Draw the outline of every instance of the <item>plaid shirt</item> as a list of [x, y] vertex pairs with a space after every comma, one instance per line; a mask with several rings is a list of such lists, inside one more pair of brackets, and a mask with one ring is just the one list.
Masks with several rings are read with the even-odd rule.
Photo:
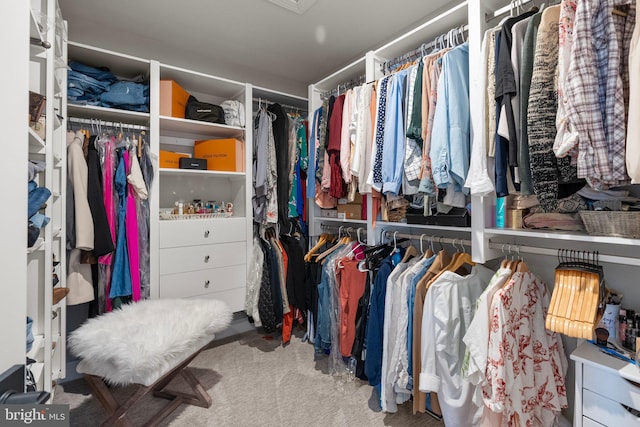
[[635, 2], [631, 5], [626, 17], [613, 15], [613, 7], [627, 3], [629, 0], [579, 0], [577, 4], [573, 36], [573, 48], [565, 88], [566, 108], [568, 119], [578, 134], [578, 176], [586, 179], [592, 187], [602, 189], [619, 184], [627, 179], [625, 167], [625, 148], [626, 120], [624, 89], [624, 82], [629, 80], [620, 76], [629, 71], [624, 67], [622, 57], [628, 57], [629, 47], [635, 13]]

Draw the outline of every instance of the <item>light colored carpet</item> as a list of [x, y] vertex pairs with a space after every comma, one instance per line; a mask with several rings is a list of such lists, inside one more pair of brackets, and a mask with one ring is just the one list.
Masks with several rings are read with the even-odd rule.
[[[214, 342], [213, 347], [201, 353], [190, 365], [195, 374], [214, 400], [212, 406], [206, 409], [183, 404], [160, 425], [167, 426], [319, 426], [445, 426], [426, 414], [412, 415], [411, 401], [400, 406], [397, 414], [380, 413], [378, 398], [372, 387], [359, 380], [349, 382], [327, 374], [328, 363], [326, 358], [314, 362], [314, 345], [301, 341], [300, 335], [292, 337], [292, 342], [286, 347], [281, 347], [279, 335], [269, 340], [255, 331]], [[70, 405], [71, 426], [86, 426], [99, 425], [107, 417], [96, 399], [91, 396], [85, 381], [81, 379], [58, 385], [53, 403]], [[135, 424], [142, 424], [151, 412], [166, 404], [166, 400], [146, 396], [131, 417]], [[124, 400], [135, 390], [131, 387], [115, 389], [114, 393], [119, 401]], [[172, 388], [180, 389], [179, 377]]]

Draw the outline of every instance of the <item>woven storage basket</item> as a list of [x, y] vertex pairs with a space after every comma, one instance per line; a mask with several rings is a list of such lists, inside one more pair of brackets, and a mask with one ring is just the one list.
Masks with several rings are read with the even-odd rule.
[[580, 217], [589, 235], [609, 236], [631, 238], [640, 238], [640, 212], [604, 211], [579, 211]]

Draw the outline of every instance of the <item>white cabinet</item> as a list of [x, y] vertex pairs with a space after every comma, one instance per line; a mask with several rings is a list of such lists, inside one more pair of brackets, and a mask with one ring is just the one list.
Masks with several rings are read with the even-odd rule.
[[581, 345], [570, 355], [575, 362], [575, 393], [574, 426], [640, 426], [640, 370], [632, 364], [603, 353], [594, 345], [586, 342]]
[[65, 203], [66, 181], [66, 142], [65, 137], [66, 95], [66, 23], [63, 19], [56, 0], [32, 0], [31, 5], [31, 43], [29, 63], [29, 90], [46, 97], [42, 124], [44, 128], [37, 131], [25, 124], [24, 131], [29, 134], [28, 157], [31, 161], [44, 162], [44, 170], [35, 175], [33, 182], [40, 188], [47, 188], [51, 194], [38, 212], [48, 218], [48, 222], [41, 227], [36, 241], [27, 251], [26, 279], [27, 305], [27, 315], [33, 319], [32, 332], [35, 339], [27, 356], [36, 361], [31, 366], [38, 390], [52, 391], [57, 380], [65, 376], [66, 340], [65, 328], [66, 304], [64, 299], [53, 302], [54, 288], [64, 287], [66, 275], [66, 240], [65, 229], [66, 207]]
[[[244, 142], [244, 156], [240, 170], [232, 171], [183, 169], [159, 167], [158, 182], [154, 187], [155, 211], [152, 204], [151, 236], [157, 243], [152, 245], [152, 274], [157, 274], [157, 285], [152, 290], [152, 297], [168, 298], [179, 297], [208, 297], [217, 298], [227, 303], [234, 312], [243, 309], [247, 266], [250, 248], [246, 242], [251, 233], [252, 212], [251, 203], [251, 132], [245, 131], [250, 128], [251, 85], [233, 81], [153, 61], [151, 65], [152, 129], [157, 129], [152, 138], [152, 150], [156, 152], [165, 151], [185, 153], [193, 157], [195, 142], [201, 140], [236, 139]], [[240, 101], [245, 108], [246, 126], [234, 126], [160, 115], [160, 80], [172, 80], [199, 101], [220, 105], [226, 100]], [[157, 212], [170, 212], [178, 202], [186, 204], [196, 201], [220, 205], [233, 204], [233, 213], [228, 218], [216, 213], [210, 218], [195, 218], [187, 213], [160, 220]]]

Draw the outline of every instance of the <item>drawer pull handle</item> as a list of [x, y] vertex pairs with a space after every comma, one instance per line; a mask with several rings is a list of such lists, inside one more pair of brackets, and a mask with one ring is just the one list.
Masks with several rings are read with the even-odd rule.
[[209, 230], [205, 230], [204, 235], [205, 238], [208, 238], [210, 234], [210, 231]]
[[204, 259], [204, 262], [207, 263], [209, 262], [210, 258], [209, 254], [208, 256], [207, 254]]
[[205, 289], [206, 288], [209, 288], [210, 282], [210, 280], [206, 280], [204, 284]]
[[640, 411], [628, 406], [621, 403], [619, 404], [628, 412], [632, 415], [638, 418], [640, 417]]

